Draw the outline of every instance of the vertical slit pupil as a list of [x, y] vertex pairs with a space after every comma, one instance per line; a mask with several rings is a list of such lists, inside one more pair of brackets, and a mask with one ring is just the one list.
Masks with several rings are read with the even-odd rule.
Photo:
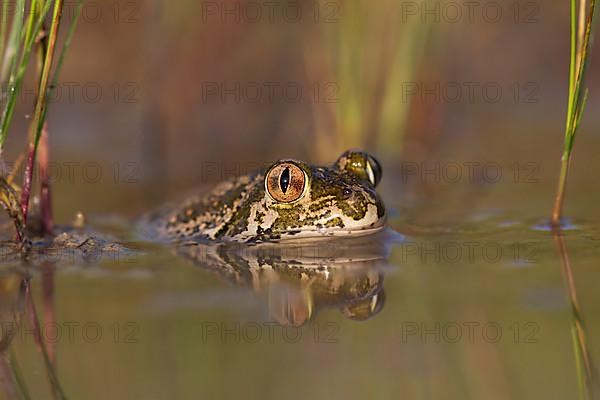
[[286, 193], [289, 186], [290, 180], [290, 173], [289, 168], [285, 168], [280, 177], [280, 185], [281, 189], [284, 194]]

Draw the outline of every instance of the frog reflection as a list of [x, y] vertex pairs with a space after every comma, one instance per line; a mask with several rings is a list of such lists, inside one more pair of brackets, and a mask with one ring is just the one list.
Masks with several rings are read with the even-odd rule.
[[385, 304], [384, 277], [380, 267], [385, 264], [387, 252], [383, 241], [373, 237], [297, 243], [293, 245], [267, 244], [252, 245], [219, 243], [215, 244], [190, 243], [177, 247], [177, 253], [192, 261], [196, 265], [209, 270], [229, 282], [241, 287], [251, 288], [258, 294], [266, 294], [269, 316], [281, 325], [300, 326], [310, 321], [319, 311], [330, 308], [340, 310], [347, 318], [360, 321], [369, 319], [379, 313]]

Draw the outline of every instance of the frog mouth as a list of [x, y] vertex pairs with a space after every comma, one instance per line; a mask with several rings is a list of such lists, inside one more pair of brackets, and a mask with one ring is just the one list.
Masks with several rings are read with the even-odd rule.
[[360, 237], [375, 234], [384, 230], [386, 226], [385, 222], [385, 218], [383, 218], [372, 224], [362, 226], [338, 227], [334, 228], [328, 227], [317, 228], [319, 227], [301, 229], [284, 233], [281, 236], [280, 241], [313, 240], [311, 239], [327, 238]]

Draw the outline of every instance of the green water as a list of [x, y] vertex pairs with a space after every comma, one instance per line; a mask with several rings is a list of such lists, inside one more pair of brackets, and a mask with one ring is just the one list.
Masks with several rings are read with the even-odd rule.
[[[52, 387], [48, 382], [48, 371], [35, 340], [22, 280], [28, 277], [43, 336], [61, 387], [68, 398], [104, 399], [221, 398], [342, 398], [563, 399], [579, 397], [586, 367], [575, 358], [573, 337], [574, 313], [556, 240], [535, 221], [517, 221], [492, 214], [477, 217], [478, 223], [450, 229], [439, 227], [415, 228], [401, 237], [379, 238], [376, 253], [359, 246], [324, 247], [315, 252], [262, 253], [263, 272], [249, 273], [257, 256], [237, 248], [221, 267], [213, 258], [220, 253], [212, 248], [178, 251], [162, 246], [141, 243], [126, 251], [85, 259], [38, 259], [34, 266], [4, 265], [0, 278], [5, 359], [16, 360], [30, 398], [50, 398]], [[586, 330], [581, 331], [592, 362], [598, 348], [597, 319], [596, 263], [600, 231], [583, 224], [565, 232], [565, 243]], [[8, 350], [5, 325], [20, 314], [22, 328], [12, 336]], [[20, 386], [5, 373], [2, 385], [9, 395]]]

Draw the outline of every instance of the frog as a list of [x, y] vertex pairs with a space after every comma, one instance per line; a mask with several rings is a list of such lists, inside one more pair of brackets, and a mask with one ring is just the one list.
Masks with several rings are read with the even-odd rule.
[[158, 240], [175, 242], [196, 241], [213, 241], [251, 243], [292, 241], [328, 237], [349, 237], [369, 235], [384, 229], [386, 222], [386, 210], [382, 199], [376, 190], [382, 176], [382, 166], [373, 155], [361, 150], [346, 150], [330, 165], [316, 165], [293, 159], [283, 159], [271, 164], [268, 168], [222, 182], [211, 191], [203, 195], [195, 195], [178, 204], [166, 206], [144, 217], [144, 234]]

